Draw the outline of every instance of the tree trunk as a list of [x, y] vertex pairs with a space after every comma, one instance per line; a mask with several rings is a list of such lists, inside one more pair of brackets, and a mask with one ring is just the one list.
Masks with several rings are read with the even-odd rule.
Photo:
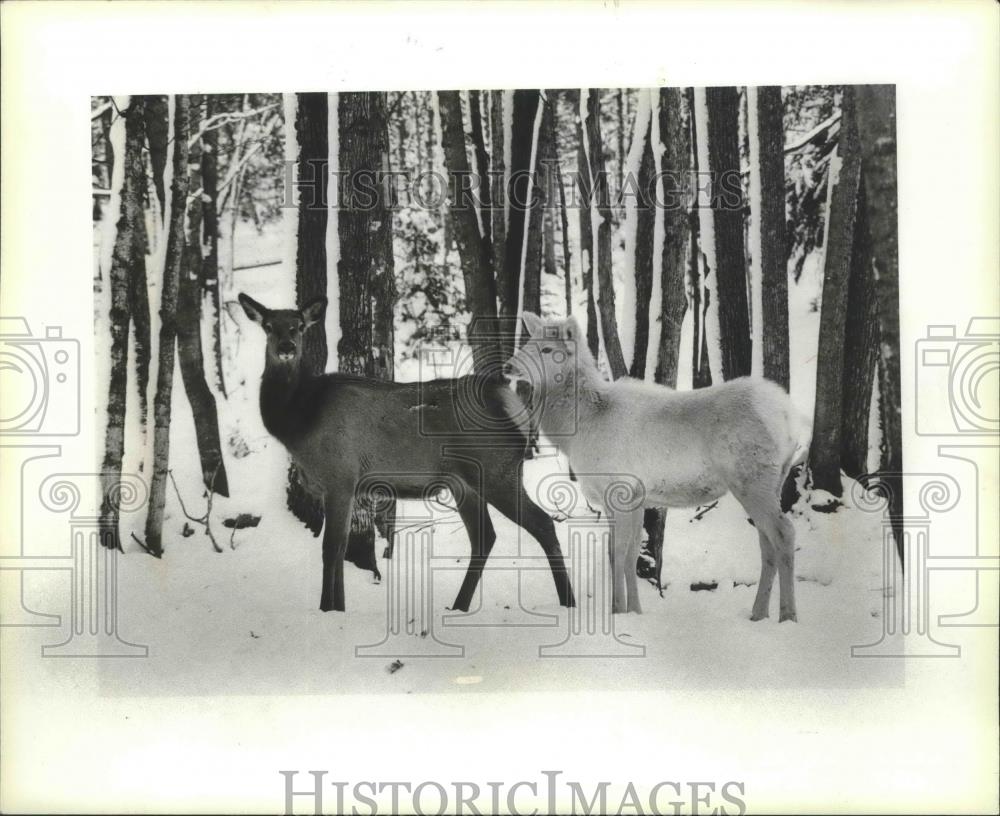
[[891, 489], [890, 516], [901, 564], [903, 559], [903, 456], [902, 443], [899, 308], [895, 87], [890, 85], [863, 85], [857, 87], [857, 118], [867, 201], [866, 212], [871, 239], [879, 329], [879, 387], [882, 435], [881, 468]]
[[[214, 379], [216, 387], [222, 395], [226, 396], [222, 357], [222, 321], [219, 270], [219, 220], [218, 197], [218, 128], [212, 128], [205, 133], [202, 140], [202, 175], [205, 198], [203, 221], [204, 241], [208, 250], [203, 260], [202, 271], [203, 286], [211, 304]], [[208, 120], [216, 113], [215, 95], [205, 95], [205, 115]]]
[[166, 165], [169, 137], [168, 100], [166, 96], [145, 96], [143, 109], [144, 121], [153, 180], [158, 202], [161, 221], [166, 221], [165, 204], [165, 186], [164, 173]]
[[836, 154], [831, 163], [829, 220], [826, 241], [816, 380], [816, 394], [812, 441], [808, 456], [813, 488], [824, 490], [839, 498], [842, 494], [841, 472], [842, 385], [843, 381], [845, 329], [848, 305], [848, 285], [854, 241], [861, 168], [861, 160], [855, 116], [853, 87], [845, 86], [843, 92], [840, 137]]
[[[328, 98], [326, 92], [296, 93], [295, 135], [298, 148], [297, 164], [299, 184], [295, 275], [297, 308], [301, 308], [317, 297], [327, 297], [327, 267], [326, 244], [329, 165], [328, 128]], [[287, 493], [287, 508], [316, 536], [320, 535], [324, 520], [323, 497], [312, 492], [295, 463], [289, 465]], [[325, 372], [328, 352], [325, 324], [322, 320], [303, 334], [302, 370], [316, 376]]]
[[[478, 190], [482, 239], [487, 248], [491, 269], [493, 265], [493, 256], [491, 211], [492, 191], [489, 174], [489, 155], [486, 150], [481, 99], [487, 92], [474, 90], [469, 92], [469, 106], [472, 136], [476, 163], [477, 183], [474, 189]], [[495, 312], [495, 291], [493, 296]], [[495, 280], [493, 286], [495, 290]]]
[[597, 232], [597, 272], [599, 296], [597, 305], [600, 312], [601, 329], [605, 350], [613, 379], [618, 379], [627, 373], [619, 338], [615, 309], [615, 297], [612, 272], [612, 212], [600, 130], [600, 106], [598, 89], [590, 88], [588, 93], [585, 129], [590, 165], [590, 189], [595, 198], [600, 220]]
[[146, 177], [142, 154], [144, 135], [142, 99], [136, 96], [131, 98], [125, 116], [124, 170], [120, 212], [118, 220], [109, 277], [111, 299], [109, 323], [111, 337], [110, 370], [102, 477], [101, 526], [111, 534], [102, 538], [104, 545], [121, 550], [119, 523], [119, 493], [125, 442], [126, 397], [128, 378], [128, 352], [131, 302], [133, 281], [139, 276], [138, 266], [142, 264], [144, 277], [143, 196], [145, 189]]
[[[362, 201], [360, 192], [355, 206], [342, 206], [338, 212], [340, 309], [341, 339], [338, 347], [340, 372], [386, 380], [393, 379], [394, 344], [393, 339], [393, 312], [396, 296], [394, 279], [390, 212], [384, 185], [376, 184], [376, 201]], [[388, 143], [385, 94], [381, 92], [353, 92], [338, 94], [339, 168], [345, 179], [357, 179], [361, 175], [374, 179], [388, 167]], [[370, 511], [356, 502], [348, 542], [347, 558], [360, 567], [378, 573], [374, 552], [375, 531]]]
[[175, 364], [176, 323], [178, 294], [185, 240], [184, 228], [188, 182], [189, 100], [186, 95], [177, 95], [175, 99], [173, 131], [173, 175], [171, 187], [171, 206], [161, 295], [157, 385], [154, 400], [154, 453], [149, 502], [145, 531], [146, 547], [151, 554], [158, 556], [162, 555], [162, 528], [169, 464], [169, 445], [173, 376]]
[[[149, 247], [144, 211], [148, 189], [148, 184], [142, 153], [146, 137], [145, 126], [147, 97], [137, 95], [129, 105], [135, 104], [135, 112], [130, 109], [127, 125], [131, 123], [133, 139], [138, 139], [138, 156], [137, 160], [142, 172], [133, 178], [134, 192], [137, 197], [138, 217], [132, 228], [132, 263], [129, 268], [128, 289], [128, 303], [135, 345], [136, 386], [138, 394], [139, 420], [141, 429], [144, 435], [147, 427], [149, 374], [151, 357], [151, 327], [146, 264], [145, 260]], [[128, 127], [126, 127], [126, 152], [128, 152]], [[133, 167], [133, 172], [138, 174], [138, 169]]]
[[490, 196], [491, 207], [490, 211], [492, 252], [494, 275], [494, 288], [498, 294], [501, 269], [505, 261], [506, 233], [506, 207], [508, 192], [506, 181], [506, 172], [504, 151], [505, 139], [503, 109], [503, 91], [490, 91], [490, 131], [491, 135]]
[[[223, 496], [229, 496], [227, 476], [223, 459], [215, 400], [206, 380], [201, 336], [203, 259], [202, 252], [203, 200], [197, 192], [203, 190], [201, 170], [202, 147], [199, 139], [189, 146], [189, 197], [186, 210], [185, 239], [177, 302], [177, 329], [178, 353], [183, 383], [193, 415], [204, 484], [207, 489]], [[190, 129], [197, 133], [200, 119], [201, 97], [192, 97], [189, 105]]]
[[690, 216], [687, 204], [691, 173], [691, 145], [689, 127], [684, 110], [684, 95], [681, 89], [662, 88], [660, 92], [659, 121], [660, 138], [664, 149], [661, 170], [666, 188], [663, 192], [663, 216], [664, 237], [661, 259], [661, 327], [658, 360], [656, 364], [655, 381], [676, 388], [682, 323], [687, 307], [685, 292], [685, 278], [689, 255], [691, 251]]
[[727, 380], [751, 374], [751, 350], [747, 290], [747, 276], [744, 246], [743, 203], [740, 174], [738, 123], [739, 109], [739, 94], [735, 87], [706, 88], [706, 99], [708, 110], [708, 150], [712, 189], [711, 207], [713, 212], [717, 286], [720, 340], [722, 349], [722, 378]]
[[[459, 91], [439, 91], [438, 103], [441, 114], [443, 145], [452, 194], [451, 211], [465, 287], [466, 305], [471, 314], [469, 341], [473, 349], [475, 370], [483, 372], [503, 361], [499, 359], [499, 349], [494, 342], [497, 316], [494, 271], [492, 261], [492, 248], [487, 237], [481, 233], [475, 204], [472, 199], [475, 187], [463, 201], [463, 189], [471, 189], [463, 182], [471, 176], [465, 145], [465, 136], [462, 120]], [[490, 212], [484, 208], [481, 212], [484, 226], [489, 223]]]
[[582, 256], [582, 284], [586, 293], [587, 329], [587, 341], [590, 352], [596, 361], [599, 355], [599, 338], [595, 291], [594, 286], [595, 254], [592, 213], [593, 203], [593, 185], [590, 179], [590, 169], [586, 144], [586, 134], [579, 92], [574, 92], [575, 107], [579, 112], [577, 132], [578, 138], [578, 185], [580, 189], [581, 197], [579, 204], [580, 224], [580, 245]]
[[785, 229], [785, 204], [783, 107], [780, 86], [768, 86], [756, 89], [756, 109], [760, 187], [760, 212], [751, 214], [759, 221], [762, 314], [753, 318], [762, 320], [762, 341], [763, 375], [788, 390], [790, 385], [789, 360], [787, 244]]
[[843, 368], [840, 467], [850, 478], [857, 479], [868, 472], [869, 422], [878, 350], [878, 313], [866, 208], [866, 194], [863, 174], [860, 180], [848, 285], [847, 306], [844, 339], [844, 361]]
[[513, 94], [513, 107], [508, 194], [509, 198], [509, 210], [503, 266], [498, 268], [497, 285], [500, 307], [500, 316], [504, 319], [502, 329], [503, 336], [502, 345], [505, 359], [513, 353], [515, 328], [524, 269], [531, 246], [525, 254], [526, 231], [530, 231], [533, 191], [532, 177], [535, 122], [539, 106], [542, 102], [539, 90], [516, 90]]
[[653, 278], [656, 207], [652, 195], [657, 173], [652, 140], [652, 118], [643, 125], [637, 120], [633, 138], [641, 140], [643, 144], [638, 176], [638, 194], [636, 204], [636, 222], [635, 245], [631, 250], [633, 254], [635, 281], [635, 311], [634, 318], [635, 332], [632, 362], [630, 376], [640, 379], [644, 378], [647, 366], [656, 367], [657, 359], [647, 361], [647, 352], [651, 327], [650, 309], [653, 286]]
[[[558, 186], [560, 223], [564, 273], [565, 304], [567, 317], [573, 314], [573, 294], [571, 256], [569, 237], [569, 228], [565, 189], [560, 162], [557, 160], [555, 170], [556, 182]], [[552, 145], [556, 144], [554, 137]]]
[[[699, 206], [696, 198], [689, 215], [689, 227], [690, 239], [688, 272], [693, 314], [692, 327], [693, 331], [692, 354], [692, 389], [711, 386], [712, 381], [705, 328], [706, 317], [708, 306], [708, 293], [703, 286], [704, 279], [707, 272], [707, 267], [701, 247]], [[698, 140], [705, 137], [698, 132], [695, 110], [695, 94], [693, 88], [687, 88], [685, 94], [689, 114], [691, 147], [690, 158], [693, 179], [699, 179], [699, 161], [697, 149]]]
[[547, 185], [547, 173], [550, 160], [550, 145], [552, 109], [549, 101], [544, 99], [539, 103], [542, 105], [541, 120], [534, 149], [535, 159], [532, 169], [533, 176], [528, 241], [524, 267], [523, 296], [523, 309], [541, 315], [541, 281], [544, 247], [544, 225], [549, 202], [549, 195]]

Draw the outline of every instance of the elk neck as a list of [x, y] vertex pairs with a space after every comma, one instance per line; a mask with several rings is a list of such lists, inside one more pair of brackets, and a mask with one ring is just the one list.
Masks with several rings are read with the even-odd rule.
[[303, 423], [298, 408], [302, 405], [301, 392], [307, 389], [315, 377], [301, 371], [301, 365], [283, 365], [267, 362], [262, 377], [260, 392], [260, 409], [263, 422], [269, 433], [284, 442], [296, 431], [302, 431]]

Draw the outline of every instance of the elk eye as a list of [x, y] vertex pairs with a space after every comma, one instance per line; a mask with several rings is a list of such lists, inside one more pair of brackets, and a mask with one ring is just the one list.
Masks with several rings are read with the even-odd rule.
[[264, 324], [263, 327], [265, 331], [265, 332], [269, 333], [273, 330], [271, 324]]
[[290, 333], [293, 337], [298, 332], [298, 328], [297, 326], [293, 326], [291, 327], [290, 328]]
[[554, 349], [550, 346], [546, 346], [541, 349], [541, 353], [544, 354], [550, 354], [553, 350]]

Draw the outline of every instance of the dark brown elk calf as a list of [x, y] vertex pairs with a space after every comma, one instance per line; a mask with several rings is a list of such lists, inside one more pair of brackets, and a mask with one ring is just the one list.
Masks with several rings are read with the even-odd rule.
[[467, 612], [496, 537], [486, 506], [490, 504], [537, 539], [548, 559], [561, 605], [573, 606], [573, 594], [552, 519], [529, 498], [522, 485], [522, 469], [528, 438], [517, 418], [525, 408], [502, 380], [477, 376], [403, 384], [339, 374], [309, 375], [301, 370], [302, 334], [324, 316], [326, 299], [318, 299], [301, 310], [270, 310], [242, 293], [238, 298], [248, 318], [262, 326], [267, 335], [265, 363], [260, 392], [260, 409], [265, 428], [286, 447], [311, 484], [322, 491], [326, 520], [323, 541], [323, 577], [320, 610], [345, 610], [343, 567], [353, 502], [379, 491], [379, 498], [420, 498], [439, 485], [449, 487], [473, 547], [470, 563], [453, 608]]

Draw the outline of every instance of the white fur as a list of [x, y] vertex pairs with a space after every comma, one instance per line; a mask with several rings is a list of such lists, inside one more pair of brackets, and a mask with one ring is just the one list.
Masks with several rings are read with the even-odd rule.
[[522, 315], [530, 338], [510, 360], [511, 375], [531, 381], [541, 405], [540, 430], [565, 452], [588, 500], [613, 518], [614, 611], [640, 611], [635, 572], [644, 507], [683, 507], [704, 504], [732, 491], [758, 529], [763, 567], [751, 618], [767, 618], [771, 587], [776, 567], [780, 577], [780, 619], [794, 619], [794, 534], [790, 523], [781, 512], [779, 496], [784, 481], [796, 458], [798, 417], [787, 394], [777, 385], [760, 378], [741, 378], [703, 389], [680, 393], [664, 386], [629, 379], [607, 382], [602, 378], [574, 319], [547, 322], [529, 313]]

